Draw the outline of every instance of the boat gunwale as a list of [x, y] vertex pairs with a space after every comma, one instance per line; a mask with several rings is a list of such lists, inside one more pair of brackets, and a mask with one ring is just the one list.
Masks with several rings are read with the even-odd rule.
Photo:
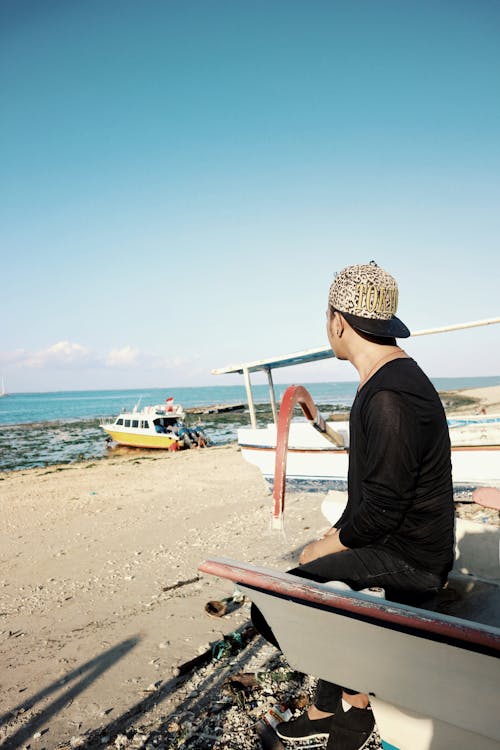
[[[348, 454], [349, 450], [348, 448], [342, 448], [333, 446], [329, 446], [314, 448], [305, 448], [288, 446], [288, 452], [291, 453], [295, 452], [308, 453], [334, 452], [336, 454]], [[262, 445], [248, 444], [239, 442], [239, 448], [247, 450], [262, 450], [276, 452], [276, 446], [268, 445]]]
[[485, 624], [403, 604], [371, 597], [356, 591], [337, 592], [323, 584], [271, 569], [256, 567], [225, 558], [210, 558], [201, 563], [197, 568], [202, 572], [228, 579], [243, 586], [248, 586], [268, 594], [295, 600], [306, 605], [320, 606], [329, 610], [335, 610], [346, 616], [375, 620], [381, 626], [422, 632], [425, 637], [443, 641], [468, 650], [480, 650], [500, 659], [500, 629]]
[[[287, 452], [315, 453], [322, 452], [332, 452], [336, 454], [348, 453], [350, 448], [338, 448], [334, 446], [329, 446], [313, 448], [305, 448], [289, 446]], [[500, 445], [496, 444], [491, 444], [479, 445], [475, 444], [471, 445], [451, 446], [451, 451], [500, 451]], [[248, 450], [255, 450], [276, 451], [276, 446], [270, 445], [260, 445], [248, 443], [239, 443], [240, 448]]]

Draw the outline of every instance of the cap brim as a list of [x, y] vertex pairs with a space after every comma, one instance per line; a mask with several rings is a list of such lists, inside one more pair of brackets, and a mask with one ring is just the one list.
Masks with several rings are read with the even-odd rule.
[[371, 335], [388, 338], [407, 338], [412, 334], [403, 322], [394, 316], [388, 320], [373, 319], [357, 316], [339, 311], [346, 320], [355, 330]]

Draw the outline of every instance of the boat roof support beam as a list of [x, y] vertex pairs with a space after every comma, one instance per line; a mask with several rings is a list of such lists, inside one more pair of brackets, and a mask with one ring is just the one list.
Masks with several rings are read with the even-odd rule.
[[276, 399], [273, 380], [272, 376], [272, 372], [270, 368], [266, 368], [266, 373], [269, 385], [270, 395], [270, 400], [272, 411], [274, 423], [277, 424], [277, 408]]
[[257, 428], [255, 408], [252, 391], [251, 384], [250, 376], [248, 367], [244, 366], [243, 369], [244, 380], [246, 389], [248, 403], [250, 416], [251, 425], [253, 429]]
[[[245, 363], [212, 370], [212, 374], [230, 374], [235, 373], [242, 374], [245, 367], [250, 372], [254, 372], [281, 367], [285, 367], [312, 362], [320, 361], [334, 356], [330, 346], [326, 346], [318, 348], [306, 350], [279, 357]], [[431, 329], [415, 331], [411, 334], [413, 337], [434, 334], [478, 327], [500, 323], [500, 317], [499, 317]]]

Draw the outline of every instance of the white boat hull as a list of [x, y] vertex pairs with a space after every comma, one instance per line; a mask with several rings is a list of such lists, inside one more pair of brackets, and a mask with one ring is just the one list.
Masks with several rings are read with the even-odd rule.
[[[293, 422], [290, 426], [289, 443], [287, 458], [287, 479], [325, 482], [342, 487], [347, 483], [348, 458], [348, 450], [336, 448], [310, 425], [304, 422]], [[478, 445], [452, 446], [452, 468], [454, 486], [476, 486], [481, 485], [500, 486], [500, 444], [490, 445]], [[261, 429], [242, 428], [238, 430], [238, 439], [244, 459], [259, 468], [265, 478], [271, 481], [274, 477], [275, 468], [276, 426], [271, 424]], [[331, 427], [347, 436], [348, 424], [343, 422], [331, 422]]]
[[[289, 664], [296, 670], [370, 694], [375, 717], [385, 747], [401, 750], [494, 750], [500, 743], [500, 725], [498, 719], [498, 679], [500, 630], [494, 626], [368, 596], [362, 592], [338, 590], [336, 583], [319, 584], [294, 576], [233, 561], [216, 559], [206, 561], [199, 567], [202, 571], [232, 580], [259, 607], [274, 633]], [[493, 581], [489, 585], [494, 604], [498, 604], [498, 586]]]
[[[411, 716], [417, 724], [425, 717], [426, 726], [419, 745], [410, 733], [407, 744], [402, 744], [399, 726], [395, 725], [392, 717], [385, 721], [374, 706], [376, 720], [384, 740], [401, 749], [431, 748], [435, 750], [490, 748], [498, 747], [499, 735], [498, 712], [498, 660], [489, 656], [363, 621], [293, 601], [284, 601], [263, 592], [247, 589], [240, 584], [239, 588], [259, 607], [279, 640], [281, 648], [294, 669], [367, 693], [373, 693], [396, 710], [403, 717], [401, 725]], [[448, 744], [451, 730], [460, 740], [459, 744]], [[439, 738], [447, 724], [448, 732]], [[471, 703], [471, 696], [476, 696], [477, 702]]]

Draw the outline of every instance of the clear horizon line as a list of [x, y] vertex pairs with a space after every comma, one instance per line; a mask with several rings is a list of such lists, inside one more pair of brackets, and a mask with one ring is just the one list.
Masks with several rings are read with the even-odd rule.
[[[243, 380], [241, 384], [234, 383], [223, 385], [224, 384], [184, 385], [158, 386], [141, 386], [122, 388], [118, 387], [114, 388], [92, 388], [54, 389], [35, 391], [10, 391], [4, 395], [5, 397], [17, 395], [34, 395], [54, 393], [83, 393], [141, 391], [162, 390], [166, 391], [170, 390], [225, 387], [245, 388]], [[435, 380], [494, 379], [500, 379], [500, 374], [494, 375], [475, 375], [453, 376], [442, 375], [436, 376], [428, 376], [431, 381]], [[357, 380], [348, 380], [334, 379], [336, 380], [300, 381], [304, 385], [310, 385], [343, 383], [356, 384]], [[274, 381], [275, 386], [296, 384], [296, 380], [292, 381]], [[252, 387], [263, 387], [268, 388], [268, 383], [252, 383]]]

